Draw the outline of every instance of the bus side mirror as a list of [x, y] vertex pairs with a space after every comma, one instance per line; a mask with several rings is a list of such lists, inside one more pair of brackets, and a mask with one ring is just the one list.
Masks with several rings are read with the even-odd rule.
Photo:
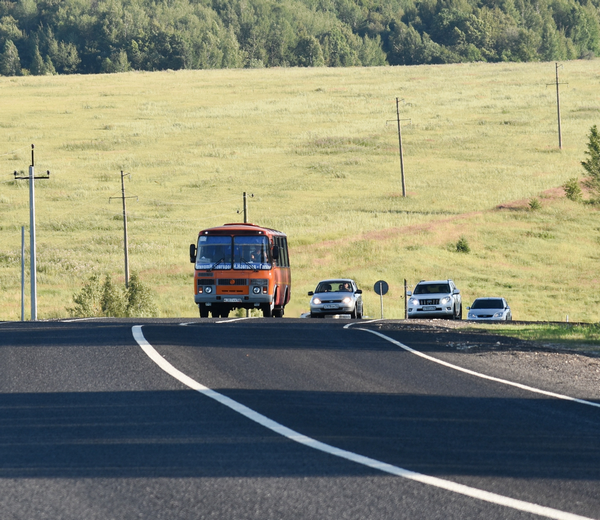
[[189, 253], [190, 251], [190, 262], [193, 263], [195, 262], [196, 258], [197, 251], [196, 246], [195, 244], [190, 244]]
[[278, 260], [279, 258], [279, 247], [276, 245], [273, 246], [272, 255], [274, 260]]

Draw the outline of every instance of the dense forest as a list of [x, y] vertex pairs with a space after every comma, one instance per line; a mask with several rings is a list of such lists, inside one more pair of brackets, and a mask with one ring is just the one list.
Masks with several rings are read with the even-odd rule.
[[431, 64], [482, 61], [550, 61], [592, 57], [600, 54], [600, 0], [17, 0], [0, 0], [0, 73], [8, 76], [30, 74], [110, 73], [131, 70], [145, 70], [296, 66], [361, 66]]

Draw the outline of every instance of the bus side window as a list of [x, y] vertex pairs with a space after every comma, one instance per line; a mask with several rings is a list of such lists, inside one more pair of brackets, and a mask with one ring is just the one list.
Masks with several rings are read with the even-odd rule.
[[286, 267], [290, 267], [289, 259], [287, 242], [287, 238], [285, 237], [281, 237], [281, 253], [280, 253], [283, 259], [283, 261], [282, 265]]

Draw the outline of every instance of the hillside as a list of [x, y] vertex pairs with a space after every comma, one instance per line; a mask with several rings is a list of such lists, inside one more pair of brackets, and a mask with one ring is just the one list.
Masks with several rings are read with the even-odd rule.
[[85, 73], [90, 74], [143, 70], [286, 67], [328, 67], [433, 64], [468, 62], [525, 62], [591, 58], [600, 54], [600, 4], [598, 0], [251, 0], [26, 0], [15, 1], [0, 1], [0, 74], [8, 76]]
[[[561, 70], [563, 149], [558, 149], [554, 63], [516, 64], [463, 64], [439, 66], [135, 72], [118, 74], [1, 78], [0, 161], [5, 178], [0, 178], [0, 319], [20, 319], [20, 228], [29, 224], [28, 181], [13, 180], [13, 171], [27, 172], [32, 142], [36, 147], [36, 172], [51, 171], [50, 180], [36, 181], [38, 260], [38, 312], [41, 319], [66, 316], [73, 296], [93, 273], [123, 281], [123, 227], [120, 197], [120, 171], [130, 173], [125, 185], [129, 215], [129, 252], [131, 269], [154, 290], [161, 316], [195, 316], [188, 248], [201, 228], [241, 220], [242, 192], [255, 194], [249, 201], [249, 220], [285, 231], [290, 237], [294, 295], [285, 315], [297, 316], [309, 306], [307, 294], [319, 279], [332, 276], [353, 276], [365, 291], [367, 315], [379, 316], [379, 299], [371, 290], [376, 280], [385, 279], [391, 286], [384, 303], [386, 317], [403, 317], [402, 280], [412, 286], [420, 279], [454, 278], [467, 303], [477, 296], [501, 295], [507, 298], [517, 319], [598, 321], [599, 213], [595, 207], [566, 200], [560, 186], [573, 177], [582, 177], [588, 130], [600, 120], [598, 60], [567, 62]], [[400, 102], [407, 197], [401, 197], [395, 98]], [[469, 242], [471, 253], [458, 253], [455, 245], [461, 236]], [[538, 198], [542, 209], [530, 211], [528, 201]]]

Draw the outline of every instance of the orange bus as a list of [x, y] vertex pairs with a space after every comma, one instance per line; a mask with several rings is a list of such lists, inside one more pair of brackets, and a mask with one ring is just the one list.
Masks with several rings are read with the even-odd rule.
[[199, 306], [200, 317], [207, 318], [210, 312], [213, 317], [227, 317], [232, 310], [241, 308], [246, 309], [260, 309], [265, 317], [283, 317], [285, 305], [290, 301], [291, 279], [287, 240], [287, 236], [282, 232], [248, 223], [230, 223], [200, 231], [197, 244], [190, 244], [190, 261], [195, 264], [194, 285], [195, 303]]

